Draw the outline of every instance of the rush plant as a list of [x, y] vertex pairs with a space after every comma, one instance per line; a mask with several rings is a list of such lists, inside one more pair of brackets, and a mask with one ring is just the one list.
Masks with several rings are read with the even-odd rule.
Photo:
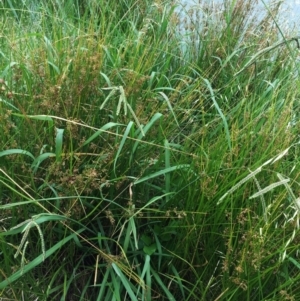
[[296, 300], [300, 299], [299, 282], [299, 161], [299, 37], [277, 18], [282, 13], [279, 1], [260, 2], [260, 18], [256, 18], [257, 0], [198, 1], [188, 9], [176, 1], [129, 0], [49, 1], [22, 1], [10, 0], [0, 2], [1, 33], [0, 41], [0, 299], [7, 300], [190, 300]]

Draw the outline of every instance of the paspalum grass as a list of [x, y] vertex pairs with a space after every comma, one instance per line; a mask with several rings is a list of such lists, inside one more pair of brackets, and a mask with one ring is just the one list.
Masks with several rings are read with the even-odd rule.
[[257, 300], [298, 300], [300, 296], [299, 285], [299, 178], [299, 88], [298, 37], [278, 22], [279, 2], [261, 3], [266, 11], [256, 19], [257, 0], [199, 1], [188, 10], [176, 1], [129, 0], [112, 1], [1, 1], [0, 120], [0, 245], [0, 296], [5, 300]]

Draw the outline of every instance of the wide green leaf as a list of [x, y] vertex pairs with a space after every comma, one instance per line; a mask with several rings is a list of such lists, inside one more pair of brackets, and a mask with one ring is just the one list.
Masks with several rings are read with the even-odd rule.
[[20, 149], [10, 149], [6, 150], [0, 152], [0, 157], [10, 155], [15, 155], [20, 154], [25, 155], [31, 157], [34, 161], [35, 159], [35, 158], [30, 152]]

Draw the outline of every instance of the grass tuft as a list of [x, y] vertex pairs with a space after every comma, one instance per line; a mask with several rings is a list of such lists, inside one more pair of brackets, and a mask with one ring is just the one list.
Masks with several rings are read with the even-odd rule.
[[197, 1], [188, 8], [177, 1], [128, 0], [90, 1], [26, 1], [9, 0], [0, 2], [1, 33], [0, 42], [0, 299], [21, 300], [196, 300], [296, 300], [300, 299], [299, 284], [299, 186], [299, 36], [279, 22], [282, 2], [272, 1], [258, 5], [256, 0]]

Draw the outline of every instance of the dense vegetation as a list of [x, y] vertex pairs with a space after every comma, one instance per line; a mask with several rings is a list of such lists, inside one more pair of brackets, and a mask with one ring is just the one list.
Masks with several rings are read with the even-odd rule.
[[191, 300], [300, 300], [299, 225], [300, 200], [299, 196], [299, 114], [298, 37], [278, 24], [279, 1], [265, 8], [265, 13], [256, 19], [256, 0], [225, 0], [222, 5], [203, 0], [186, 13], [186, 19], [180, 22], [178, 12], [185, 8], [170, 1], [136, 0], [33, 0], [29, 1], [7, 0], [0, 3], [0, 186], [0, 300]]

